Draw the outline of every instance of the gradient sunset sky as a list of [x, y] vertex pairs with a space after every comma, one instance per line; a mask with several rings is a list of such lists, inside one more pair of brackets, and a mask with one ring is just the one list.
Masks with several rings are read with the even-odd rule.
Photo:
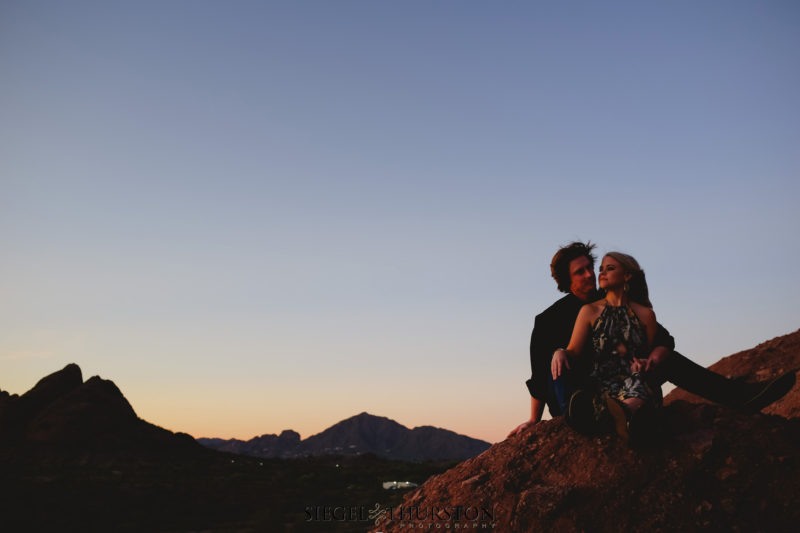
[[434, 425], [494, 442], [528, 417], [529, 338], [534, 316], [560, 297], [547, 267], [558, 246], [577, 239], [596, 241], [600, 252], [619, 250], [635, 255], [646, 271], [657, 319], [675, 336], [678, 350], [703, 365], [800, 327], [800, 214], [800, 5], [792, 1], [559, 2], [419, 1], [69, 1], [1, 1], [0, 11], [0, 389], [23, 394], [40, 378], [72, 362], [117, 384], [142, 419], [200, 437], [246, 438], [293, 428], [304, 438], [360, 411], [390, 417], [407, 426]]

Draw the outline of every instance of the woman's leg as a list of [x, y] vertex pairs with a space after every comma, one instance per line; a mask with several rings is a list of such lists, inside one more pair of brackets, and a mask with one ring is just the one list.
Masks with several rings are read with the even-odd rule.
[[647, 405], [651, 405], [656, 399], [641, 374], [635, 373], [626, 378], [619, 389], [618, 393], [615, 397], [609, 398], [608, 407], [613, 419], [615, 429], [618, 435], [631, 445], [631, 440], [640, 437], [641, 417], [649, 418], [651, 413], [640, 412], [641, 408]]
[[636, 397], [630, 397], [623, 400], [623, 402], [630, 412], [632, 413], [636, 412], [639, 408], [643, 406], [645, 402], [643, 399]]

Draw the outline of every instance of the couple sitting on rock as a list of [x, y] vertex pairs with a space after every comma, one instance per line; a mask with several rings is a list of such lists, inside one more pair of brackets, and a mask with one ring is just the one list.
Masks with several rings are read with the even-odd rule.
[[626, 441], [633, 442], [650, 435], [654, 420], [655, 409], [662, 403], [661, 384], [667, 381], [712, 401], [733, 407], [758, 410], [780, 398], [795, 384], [794, 372], [789, 372], [767, 383], [752, 383], [726, 378], [694, 363], [674, 350], [674, 340], [656, 320], [649, 298], [644, 272], [633, 257], [617, 252], [609, 252], [603, 257], [599, 271], [600, 292], [596, 290], [594, 244], [574, 242], [559, 249], [551, 263], [551, 271], [560, 291], [569, 293], [536, 317], [530, 347], [532, 377], [526, 382], [531, 396], [531, 418], [511, 432], [511, 436], [540, 421], [546, 403], [553, 417], [563, 415], [572, 427], [584, 434], [597, 434], [613, 429]]

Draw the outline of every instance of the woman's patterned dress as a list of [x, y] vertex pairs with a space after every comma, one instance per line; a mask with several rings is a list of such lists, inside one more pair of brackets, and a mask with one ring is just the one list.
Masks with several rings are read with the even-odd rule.
[[[651, 387], [640, 373], [633, 373], [630, 368], [633, 358], [646, 358], [650, 355], [646, 330], [632, 309], [627, 305], [616, 307], [607, 304], [592, 327], [592, 340], [594, 351], [593, 368], [590, 375], [597, 381], [601, 390], [618, 399], [637, 398], [659, 405], [662, 399], [660, 387]], [[624, 346], [624, 350], [620, 350], [620, 345]]]

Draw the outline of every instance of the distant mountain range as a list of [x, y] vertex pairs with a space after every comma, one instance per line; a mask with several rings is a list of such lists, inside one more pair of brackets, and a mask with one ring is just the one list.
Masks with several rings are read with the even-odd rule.
[[297, 432], [287, 429], [279, 435], [267, 434], [245, 441], [237, 439], [201, 438], [197, 441], [212, 449], [257, 457], [276, 458], [286, 458], [327, 455], [355, 455], [370, 453], [390, 459], [412, 461], [441, 460], [461, 460], [476, 456], [490, 447], [490, 443], [431, 426], [422, 426], [410, 429], [388, 418], [372, 415], [364, 412], [337, 423], [320, 433], [301, 440]]
[[95, 376], [84, 382], [79, 365], [69, 364], [61, 370], [42, 378], [31, 390], [20, 396], [0, 390], [0, 456], [19, 457], [23, 454], [48, 460], [71, 460], [91, 457], [93, 461], [106, 459], [139, 458], [166, 459], [172, 456], [185, 458], [210, 454], [213, 450], [266, 458], [288, 458], [329, 455], [360, 455], [368, 453], [389, 459], [412, 461], [443, 460], [461, 460], [476, 456], [490, 447], [489, 443], [435, 427], [425, 426], [410, 429], [388, 418], [362, 413], [342, 421], [320, 433], [302, 440], [297, 432], [287, 430], [278, 435], [263, 435], [246, 441], [201, 438], [196, 441], [188, 434], [171, 432], [140, 419], [122, 393], [112, 381]]

